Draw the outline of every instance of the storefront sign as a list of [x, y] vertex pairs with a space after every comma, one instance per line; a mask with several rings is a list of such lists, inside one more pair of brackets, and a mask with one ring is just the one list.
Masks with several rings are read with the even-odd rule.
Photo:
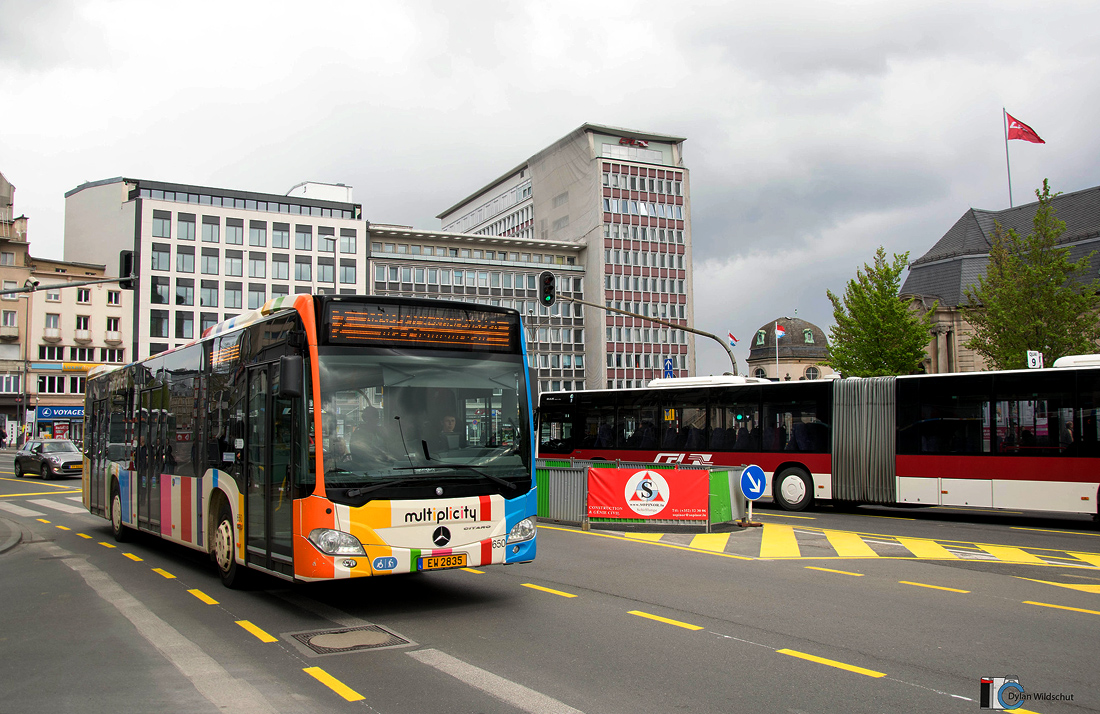
[[36, 420], [43, 421], [41, 420], [74, 419], [84, 419], [84, 406], [38, 406]]
[[588, 473], [588, 516], [599, 518], [655, 519], [668, 520], [706, 520], [708, 516], [709, 494], [709, 472], [705, 470], [679, 470], [659, 471], [643, 469], [589, 468]]

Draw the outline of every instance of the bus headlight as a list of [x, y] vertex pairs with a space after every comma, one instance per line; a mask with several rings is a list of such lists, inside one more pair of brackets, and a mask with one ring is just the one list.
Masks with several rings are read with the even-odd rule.
[[312, 531], [308, 537], [309, 541], [322, 552], [329, 555], [366, 555], [363, 547], [356, 537], [347, 533], [331, 529], [318, 528]]
[[533, 516], [522, 520], [514, 525], [507, 537], [507, 543], [516, 543], [526, 541], [535, 537], [537, 528], [537, 518]]

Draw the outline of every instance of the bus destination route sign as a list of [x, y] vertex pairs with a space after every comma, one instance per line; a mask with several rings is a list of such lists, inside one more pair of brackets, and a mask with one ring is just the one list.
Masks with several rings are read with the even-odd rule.
[[398, 309], [373, 305], [335, 303], [329, 306], [329, 344], [387, 346], [510, 352], [515, 349], [513, 340], [517, 326], [511, 316], [504, 314], [453, 309], [426, 308], [419, 310], [409, 310], [408, 306]]

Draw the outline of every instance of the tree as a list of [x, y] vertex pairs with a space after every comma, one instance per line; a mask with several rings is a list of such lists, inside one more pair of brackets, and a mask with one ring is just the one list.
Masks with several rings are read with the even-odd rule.
[[842, 300], [830, 291], [826, 293], [833, 306], [834, 326], [830, 328], [829, 365], [846, 376], [872, 377], [914, 373], [918, 370], [930, 338], [932, 315], [936, 305], [923, 315], [913, 311], [908, 301], [899, 297], [901, 275], [908, 266], [908, 253], [894, 254], [892, 264], [887, 261], [884, 249], [879, 246], [873, 265], [865, 265], [849, 283]]
[[959, 306], [975, 333], [964, 345], [982, 355], [994, 369], [1019, 369], [1027, 366], [1026, 352], [1033, 349], [1042, 352], [1047, 364], [1064, 355], [1095, 352], [1100, 333], [1097, 311], [1100, 305], [1100, 281], [1083, 279], [1090, 273], [1091, 252], [1076, 262], [1069, 262], [1069, 249], [1056, 246], [1067, 225], [1056, 217], [1052, 201], [1058, 194], [1050, 194], [1048, 181], [1044, 179], [1042, 191], [1036, 189], [1039, 204], [1034, 218], [1032, 234], [1021, 238], [1014, 229], [1005, 230], [998, 222], [995, 226], [986, 274], [966, 290], [967, 303]]

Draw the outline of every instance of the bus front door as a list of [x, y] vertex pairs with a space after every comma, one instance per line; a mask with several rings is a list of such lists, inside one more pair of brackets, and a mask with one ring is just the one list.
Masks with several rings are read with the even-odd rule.
[[293, 575], [292, 550], [293, 512], [291, 478], [293, 464], [294, 400], [278, 396], [279, 365], [270, 364], [250, 368], [248, 382], [245, 464], [246, 512], [246, 530], [245, 539], [248, 562], [263, 569], [289, 576]]

